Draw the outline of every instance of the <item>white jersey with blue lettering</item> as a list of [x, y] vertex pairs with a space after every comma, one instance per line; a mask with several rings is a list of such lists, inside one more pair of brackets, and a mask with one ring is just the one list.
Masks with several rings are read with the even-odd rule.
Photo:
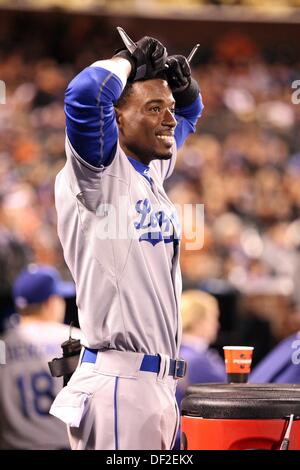
[[[62, 378], [52, 378], [48, 366], [48, 361], [61, 356], [61, 343], [67, 340], [69, 336], [69, 326], [60, 324], [47, 322], [32, 322], [27, 324], [21, 324], [7, 330], [1, 337], [5, 345], [6, 364], [0, 364], [0, 449], [23, 449], [40, 450], [47, 449], [69, 449], [69, 442], [65, 427], [61, 421], [49, 414], [50, 407], [56, 395], [62, 388]], [[72, 329], [72, 335], [79, 338], [78, 330]]]

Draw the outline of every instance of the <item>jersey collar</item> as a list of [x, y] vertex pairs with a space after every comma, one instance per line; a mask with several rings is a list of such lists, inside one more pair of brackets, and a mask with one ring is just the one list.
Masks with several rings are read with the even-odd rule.
[[131, 157], [128, 157], [128, 159], [137, 172], [141, 174], [150, 184], [152, 180], [149, 174], [150, 168], [150, 167], [138, 161]]

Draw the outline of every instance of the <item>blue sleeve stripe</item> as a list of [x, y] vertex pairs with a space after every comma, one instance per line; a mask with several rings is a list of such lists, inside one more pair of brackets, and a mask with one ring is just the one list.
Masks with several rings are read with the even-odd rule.
[[177, 147], [178, 150], [184, 143], [189, 134], [195, 132], [195, 125], [187, 120], [181, 117], [177, 120], [177, 125], [175, 131], [175, 139]]
[[78, 159], [82, 165], [93, 171], [97, 172], [101, 171], [101, 168], [99, 167], [95, 167], [86, 161], [81, 158], [73, 147], [67, 135], [67, 139], [66, 141], [70, 149], [73, 156], [76, 157], [77, 161]]
[[103, 106], [100, 106], [101, 100], [101, 96], [103, 92], [105, 86], [112, 77], [113, 75], [111, 72], [104, 80], [101, 85], [97, 99], [97, 104], [100, 108], [100, 164], [104, 164], [105, 160], [104, 149], [104, 127], [105, 123], [104, 122], [104, 115]]
[[184, 142], [190, 133], [195, 132], [197, 122], [202, 113], [204, 107], [202, 101], [201, 95], [199, 95], [195, 101], [190, 105], [181, 108], [177, 108], [175, 112], [175, 116], [177, 121], [177, 125], [175, 131], [175, 136], [176, 144], [178, 149], [182, 146]]
[[123, 85], [119, 77], [108, 71], [99, 67], [87, 67], [78, 75], [70, 83], [65, 96], [65, 107], [67, 132], [70, 142], [75, 150], [86, 162], [95, 167], [108, 164], [111, 160], [112, 153], [116, 146], [118, 138], [118, 130], [115, 118], [114, 104], [122, 93]]
[[204, 107], [201, 94], [199, 94], [199, 95], [193, 103], [187, 106], [179, 108], [176, 108], [176, 114], [178, 113], [179, 115], [184, 116], [197, 116], [197, 118], [200, 116]]

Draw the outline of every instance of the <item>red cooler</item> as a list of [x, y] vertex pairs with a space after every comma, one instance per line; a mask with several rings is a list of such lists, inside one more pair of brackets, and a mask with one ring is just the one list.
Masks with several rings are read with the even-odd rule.
[[[283, 443], [291, 450], [300, 450], [300, 385], [267, 384], [201, 384], [189, 387], [186, 396], [182, 402], [181, 435], [181, 448], [185, 450], [246, 450], [254, 449], [279, 450]], [[289, 434], [289, 439], [282, 442]]]

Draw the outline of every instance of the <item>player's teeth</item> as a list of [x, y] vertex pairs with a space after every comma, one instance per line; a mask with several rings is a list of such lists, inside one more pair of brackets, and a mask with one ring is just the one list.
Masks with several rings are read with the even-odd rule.
[[173, 138], [174, 140], [173, 136], [158, 135], [157, 137], [160, 139], [161, 139], [168, 142], [173, 142]]

